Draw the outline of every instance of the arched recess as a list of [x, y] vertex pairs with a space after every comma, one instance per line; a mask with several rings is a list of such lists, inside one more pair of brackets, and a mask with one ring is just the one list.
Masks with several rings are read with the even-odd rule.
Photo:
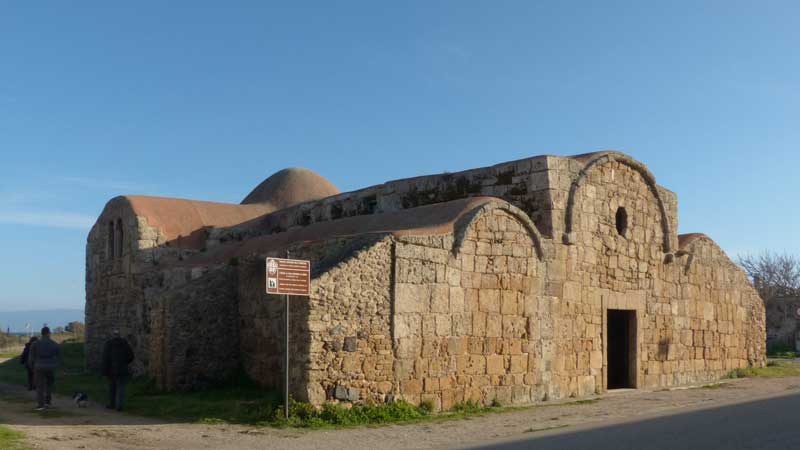
[[649, 170], [641, 163], [626, 155], [619, 153], [609, 152], [607, 153], [600, 153], [586, 164], [572, 184], [570, 189], [565, 216], [565, 230], [563, 238], [564, 243], [570, 245], [575, 243], [575, 237], [573, 229], [575, 212], [575, 204], [578, 190], [586, 183], [588, 176], [594, 168], [612, 162], [616, 162], [629, 167], [638, 173], [643, 179], [658, 205], [661, 217], [661, 225], [663, 237], [663, 247], [666, 262], [670, 262], [673, 258], [670, 240], [670, 226], [666, 208], [657, 187], [655, 178]]
[[531, 237], [533, 242], [536, 255], [541, 262], [545, 257], [545, 252], [541, 235], [535, 225], [527, 214], [523, 211], [509, 203], [499, 199], [481, 205], [459, 218], [454, 228], [454, 241], [452, 249], [452, 254], [456, 256], [459, 252], [470, 225], [484, 214], [494, 210], [500, 210], [504, 211], [519, 221]]

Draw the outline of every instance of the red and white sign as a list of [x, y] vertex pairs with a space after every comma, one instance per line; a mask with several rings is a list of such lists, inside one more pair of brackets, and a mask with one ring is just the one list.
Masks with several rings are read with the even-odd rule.
[[277, 258], [266, 258], [266, 292], [269, 294], [284, 294], [302, 296], [309, 296], [310, 286], [310, 261], [304, 260], [285, 259]]

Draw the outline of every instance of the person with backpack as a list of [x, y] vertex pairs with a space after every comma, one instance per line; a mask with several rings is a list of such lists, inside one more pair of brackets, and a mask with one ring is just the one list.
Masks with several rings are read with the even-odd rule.
[[112, 338], [105, 343], [102, 360], [102, 371], [104, 376], [108, 377], [109, 381], [109, 401], [107, 408], [122, 411], [123, 407], [125, 392], [125, 386], [130, 376], [128, 366], [134, 359], [134, 354], [132, 349], [128, 342], [121, 336], [119, 330], [114, 330]]
[[30, 338], [29, 342], [25, 344], [24, 349], [20, 357], [20, 362], [25, 368], [27, 373], [28, 391], [32, 391], [35, 389], [34, 376], [34, 371], [32, 365], [32, 359], [30, 355], [31, 348], [34, 343], [39, 339], [35, 336]]
[[51, 407], [52, 403], [52, 390], [55, 380], [55, 371], [62, 363], [61, 353], [59, 344], [51, 339], [51, 333], [49, 327], [46, 326], [41, 329], [41, 339], [31, 344], [29, 357], [32, 361], [32, 365], [34, 372], [37, 395], [37, 411], [45, 410]]

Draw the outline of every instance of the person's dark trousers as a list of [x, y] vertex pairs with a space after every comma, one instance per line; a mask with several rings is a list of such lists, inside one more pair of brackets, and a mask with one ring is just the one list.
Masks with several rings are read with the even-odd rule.
[[124, 402], [125, 392], [125, 386], [128, 380], [128, 376], [111, 376], [109, 379], [109, 408], [115, 409], [118, 411], [122, 411]]
[[54, 370], [40, 369], [36, 369], [35, 374], [35, 381], [37, 393], [37, 401], [38, 407], [42, 407], [46, 405], [51, 405], [52, 395], [52, 389], [55, 379], [54, 374]]
[[31, 391], [35, 389], [34, 376], [34, 371], [32, 368], [26, 367], [28, 384], [28, 390]]

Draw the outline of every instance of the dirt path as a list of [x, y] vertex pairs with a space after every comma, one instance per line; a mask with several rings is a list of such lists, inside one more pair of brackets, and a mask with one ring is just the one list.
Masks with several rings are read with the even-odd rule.
[[127, 450], [155, 449], [159, 450], [208, 449], [230, 450], [257, 449], [312, 449], [379, 448], [383, 450], [467, 447], [495, 440], [526, 437], [531, 433], [570, 427], [583, 424], [645, 418], [778, 396], [800, 393], [800, 378], [744, 379], [730, 381], [715, 389], [687, 389], [654, 392], [636, 391], [615, 392], [604, 396], [597, 402], [577, 404], [556, 404], [459, 420], [339, 430], [284, 430], [225, 425], [173, 424], [111, 412], [97, 405], [84, 409], [77, 409], [68, 398], [54, 398], [55, 410], [45, 414], [35, 413], [32, 394], [13, 386], [0, 385], [0, 422], [28, 435], [28, 444], [32, 449], [64, 450], [68, 449]]

